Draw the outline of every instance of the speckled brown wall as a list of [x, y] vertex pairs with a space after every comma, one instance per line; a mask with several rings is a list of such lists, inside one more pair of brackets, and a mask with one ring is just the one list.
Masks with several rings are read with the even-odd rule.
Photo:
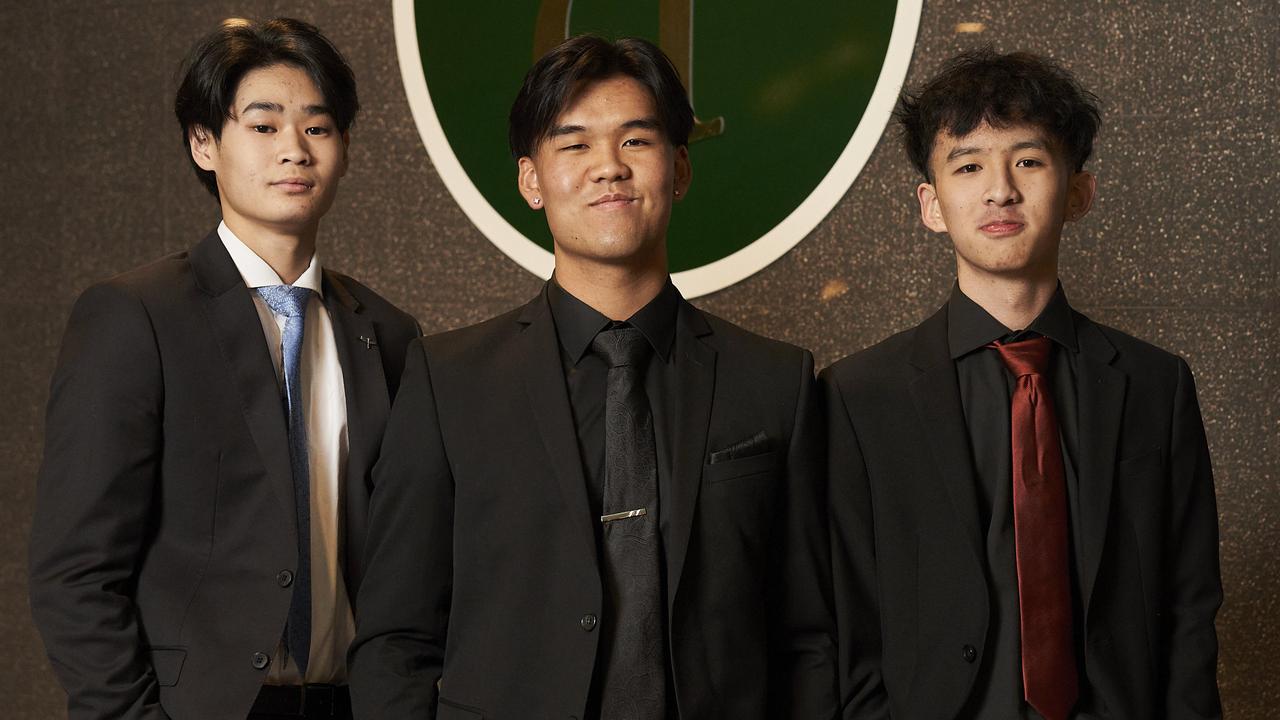
[[[29, 618], [25, 587], [25, 548], [49, 377], [70, 303], [85, 284], [190, 245], [217, 222], [216, 208], [191, 175], [170, 109], [177, 59], [196, 38], [226, 16], [296, 14], [320, 25], [349, 56], [360, 80], [364, 111], [355, 130], [350, 173], [324, 229], [325, 257], [416, 314], [429, 332], [477, 321], [530, 297], [540, 283], [497, 251], [471, 226], [440, 182], [418, 137], [402, 90], [387, 2], [176, 2], [172, 0], [48, 1], [0, 4], [0, 98], [4, 98], [0, 206], [0, 388], [7, 410], [0, 419], [0, 701], [8, 718], [61, 718], [63, 702]], [[1072, 67], [1105, 101], [1105, 127], [1093, 166], [1101, 181], [1096, 209], [1065, 240], [1062, 273], [1072, 302], [1094, 317], [1186, 356], [1196, 373], [1217, 476], [1226, 602], [1220, 617], [1221, 682], [1228, 718], [1265, 718], [1280, 701], [1280, 528], [1279, 457], [1280, 302], [1275, 231], [1280, 103], [1280, 6], [1272, 0], [1035, 2], [1031, 0], [926, 1], [909, 82], [919, 82], [952, 52], [981, 43], [1048, 54]], [[760, 332], [813, 348], [822, 364], [923, 318], [945, 298], [953, 269], [949, 245], [918, 227], [912, 195], [915, 179], [895, 142], [886, 138], [833, 214], [792, 252], [758, 275], [698, 303]], [[955, 23], [977, 21], [988, 28], [981, 35], [958, 35]]]

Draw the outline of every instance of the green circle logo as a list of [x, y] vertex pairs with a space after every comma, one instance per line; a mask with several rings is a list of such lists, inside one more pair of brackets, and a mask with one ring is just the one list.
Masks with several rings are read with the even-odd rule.
[[623, 3], [600, 0], [557, 0], [504, 4], [501, 10], [447, 0], [393, 0], [394, 22], [401, 73], [416, 126], [443, 182], [471, 220], [491, 242], [526, 269], [544, 278], [553, 272], [552, 241], [542, 214], [529, 210], [515, 188], [516, 167], [506, 148], [507, 113], [529, 66], [546, 51], [569, 36], [592, 31], [605, 37], [640, 36], [656, 43], [672, 58], [689, 92], [698, 122], [689, 145], [695, 180], [686, 199], [674, 207], [667, 242], [673, 280], [687, 298], [724, 288], [762, 269], [799, 243], [830, 211], [853, 183], [882, 134], [907, 72], [918, 26], [922, 0], [867, 0], [857, 3], [808, 3], [787, 6], [766, 0], [663, 0]]

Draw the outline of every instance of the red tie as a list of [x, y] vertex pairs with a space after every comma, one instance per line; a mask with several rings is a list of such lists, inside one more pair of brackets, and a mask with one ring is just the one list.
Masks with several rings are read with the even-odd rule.
[[1047, 378], [1051, 342], [1046, 336], [1004, 344], [992, 344], [1018, 381], [1011, 399], [1011, 430], [1013, 501], [1016, 556], [1020, 610], [1022, 674], [1026, 701], [1047, 720], [1066, 720], [1076, 700], [1078, 691], [1072, 636], [1072, 617], [1068, 562], [1068, 519], [1065, 475], [1057, 422]]

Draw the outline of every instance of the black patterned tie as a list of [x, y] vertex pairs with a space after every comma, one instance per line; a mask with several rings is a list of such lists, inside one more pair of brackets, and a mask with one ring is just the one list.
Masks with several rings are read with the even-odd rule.
[[660, 720], [665, 717], [666, 699], [665, 649], [660, 568], [656, 451], [651, 411], [644, 387], [644, 370], [651, 348], [638, 328], [624, 327], [600, 332], [593, 341], [592, 350], [609, 364], [605, 412], [605, 477], [602, 506], [604, 583], [613, 616], [606, 615], [602, 628], [602, 646], [606, 660], [601, 688], [601, 720]]

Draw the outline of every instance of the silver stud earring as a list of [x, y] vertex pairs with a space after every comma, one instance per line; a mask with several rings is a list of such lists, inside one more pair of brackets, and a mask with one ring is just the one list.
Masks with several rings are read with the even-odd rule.
[[675, 197], [679, 197], [680, 195], [680, 191], [679, 189], [675, 189], [674, 191], [674, 195]]
[[541, 198], [539, 197], [534, 197], [531, 202], [535, 205], [540, 205], [541, 203]]

